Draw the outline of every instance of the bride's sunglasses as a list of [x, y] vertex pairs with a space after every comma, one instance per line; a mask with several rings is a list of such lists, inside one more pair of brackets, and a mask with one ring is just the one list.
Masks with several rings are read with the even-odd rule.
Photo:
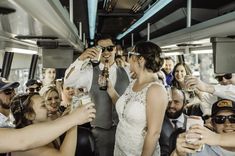
[[130, 51], [128, 53], [128, 61], [130, 59], [132, 55], [140, 56], [139, 55], [141, 54], [136, 52]]
[[3, 94], [7, 95], [11, 95], [14, 91], [14, 89], [6, 89], [2, 91], [5, 93]]

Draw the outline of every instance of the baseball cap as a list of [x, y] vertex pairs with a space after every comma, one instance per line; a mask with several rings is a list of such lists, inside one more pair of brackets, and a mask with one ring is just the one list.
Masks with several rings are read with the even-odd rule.
[[0, 91], [6, 90], [7, 89], [16, 88], [21, 84], [18, 82], [11, 82], [6, 80], [5, 78], [1, 77], [0, 78]]
[[212, 115], [210, 116], [214, 116], [215, 115], [222, 110], [230, 110], [235, 112], [235, 102], [231, 100], [227, 99], [222, 99], [218, 101], [213, 104], [212, 109]]
[[26, 84], [26, 87], [32, 86], [32, 85], [36, 84], [40, 86], [42, 85], [42, 82], [40, 80], [30, 79], [26, 82], [25, 86]]

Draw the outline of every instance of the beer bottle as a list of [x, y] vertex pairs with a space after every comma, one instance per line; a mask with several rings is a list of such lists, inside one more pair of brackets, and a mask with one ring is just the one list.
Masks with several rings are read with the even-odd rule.
[[108, 85], [108, 81], [107, 80], [109, 76], [109, 64], [108, 60], [105, 60], [104, 69], [102, 71], [99, 82], [100, 88], [99, 86], [100, 90], [107, 90]]

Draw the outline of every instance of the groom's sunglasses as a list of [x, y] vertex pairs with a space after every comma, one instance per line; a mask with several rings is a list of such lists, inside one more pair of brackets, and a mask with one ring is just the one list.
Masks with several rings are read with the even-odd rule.
[[102, 47], [100, 45], [101, 50], [102, 48], [102, 53], [106, 51], [111, 52], [112, 52], [115, 46], [114, 45], [110, 45], [112, 46]]

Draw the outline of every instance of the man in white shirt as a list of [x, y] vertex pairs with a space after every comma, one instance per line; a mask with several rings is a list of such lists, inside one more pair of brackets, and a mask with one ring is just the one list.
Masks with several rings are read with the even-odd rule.
[[19, 83], [17, 82], [10, 82], [5, 79], [6, 78], [0, 77], [0, 127], [14, 127], [13, 123], [13, 118], [10, 113], [10, 104], [11, 100], [15, 94], [15, 90], [13, 90], [19, 86]]
[[231, 100], [235, 101], [235, 73], [229, 73], [225, 74], [217, 74], [215, 78], [217, 79], [220, 85], [214, 85], [208, 84], [195, 77], [192, 76], [187, 78], [186, 83], [186, 85], [191, 87], [193, 88], [195, 87], [201, 91], [206, 92], [212, 94], [221, 98], [227, 99], [231, 99]]
[[210, 115], [212, 104], [218, 100], [218, 98], [227, 99], [229, 99], [235, 101], [235, 73], [229, 73], [225, 74], [216, 74], [215, 78], [218, 80], [219, 84], [217, 85], [208, 84], [193, 76], [189, 76], [186, 81], [186, 85], [191, 87], [192, 88], [196, 88], [200, 91], [202, 91], [201, 97], [200, 97], [203, 102], [203, 105], [200, 105], [201, 109], [205, 111], [202, 112], [207, 112], [203, 114], [206, 115]]
[[[109, 36], [101, 36], [97, 41], [96, 45], [100, 48], [93, 47], [86, 49], [78, 58], [75, 62], [70, 65], [65, 74], [65, 80], [64, 82], [66, 86], [78, 88], [86, 88], [95, 104], [96, 112], [96, 117], [93, 122], [91, 122], [93, 136], [95, 137], [96, 145], [96, 155], [103, 156], [113, 156], [114, 143], [115, 139], [116, 126], [118, 122], [118, 119], [115, 108], [109, 96], [106, 91], [99, 89], [98, 80], [101, 73], [104, 67], [105, 60], [108, 60], [109, 68], [109, 80], [114, 85], [117, 92], [121, 95], [125, 90], [129, 83], [129, 77], [125, 69], [117, 66], [115, 62], [115, 58], [116, 48], [112, 40]], [[101, 53], [100, 64], [97, 66], [93, 66], [89, 65], [89, 60], [94, 58], [98, 56], [101, 51], [97, 49], [101, 49], [102, 55]]]

